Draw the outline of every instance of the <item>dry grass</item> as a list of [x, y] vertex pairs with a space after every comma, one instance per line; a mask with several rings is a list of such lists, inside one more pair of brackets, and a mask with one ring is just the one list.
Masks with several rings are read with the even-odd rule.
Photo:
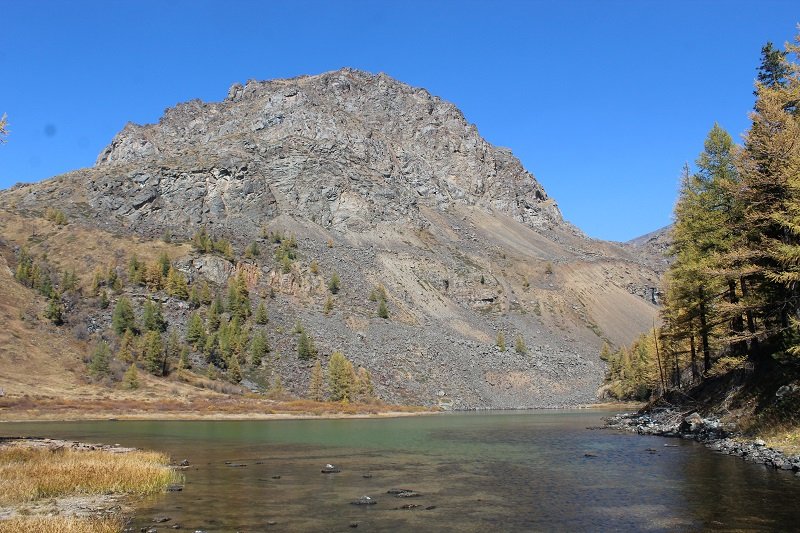
[[6, 520], [0, 520], [0, 533], [21, 533], [25, 532], [38, 533], [117, 533], [122, 530], [125, 524], [124, 520], [117, 516], [97, 518], [91, 518], [68, 516], [16, 516]]
[[796, 428], [791, 430], [776, 431], [776, 432], [762, 437], [769, 446], [782, 451], [785, 455], [800, 455], [800, 429]]
[[53, 450], [27, 447], [20, 444], [0, 448], [0, 504], [9, 505], [68, 495], [118, 493], [142, 495], [153, 494], [163, 491], [167, 485], [181, 481], [181, 475], [168, 466], [169, 460], [166, 455], [155, 452], [135, 451], [123, 453], [115, 453], [103, 450], [81, 451], [66, 449]]
[[306, 400], [277, 401], [255, 397], [240, 396], [228, 397], [221, 396], [213, 398], [197, 397], [180, 400], [166, 399], [145, 400], [130, 398], [67, 399], [63, 398], [33, 397], [0, 398], [0, 412], [5, 420], [48, 420], [122, 418], [168, 419], [192, 419], [211, 418], [288, 416], [361, 416], [395, 414], [408, 414], [430, 412], [432, 408], [378, 403], [361, 403], [317, 402]]

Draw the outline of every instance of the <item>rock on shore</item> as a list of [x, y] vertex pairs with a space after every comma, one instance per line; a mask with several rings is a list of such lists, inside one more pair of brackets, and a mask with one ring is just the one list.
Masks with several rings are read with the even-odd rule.
[[715, 417], [704, 418], [697, 412], [683, 413], [672, 408], [644, 413], [625, 413], [609, 417], [606, 422], [609, 428], [635, 432], [641, 435], [649, 435], [690, 439], [702, 443], [709, 448], [720, 453], [740, 457], [747, 461], [778, 469], [796, 472], [800, 477], [800, 455], [788, 456], [780, 451], [768, 446], [762, 439], [747, 440], [738, 434], [734, 425], [723, 423]]

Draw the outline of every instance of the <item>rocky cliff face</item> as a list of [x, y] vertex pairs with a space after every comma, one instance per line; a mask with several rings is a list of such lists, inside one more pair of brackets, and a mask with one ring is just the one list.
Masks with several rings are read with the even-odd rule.
[[96, 180], [87, 192], [91, 207], [125, 217], [133, 229], [143, 232], [169, 225], [176, 231], [204, 223], [253, 236], [262, 224], [281, 212], [301, 217], [327, 228], [344, 231], [365, 231], [379, 222], [409, 221], [424, 226], [418, 211], [421, 205], [437, 208], [458, 204], [496, 210], [531, 226], [548, 226], [562, 221], [559, 211], [540, 185], [509, 151], [490, 146], [454, 105], [385, 76], [346, 69], [321, 75], [232, 86], [225, 101], [218, 103], [189, 102], [168, 110], [158, 124], [145, 126], [127, 125], [98, 157], [96, 168], [111, 179]]
[[[252, 294], [266, 298], [270, 311], [270, 337], [276, 356], [272, 368], [292, 391], [303, 393], [308, 381], [308, 364], [296, 360], [292, 324], [300, 320], [317, 340], [323, 360], [338, 348], [374, 373], [378, 391], [384, 399], [464, 408], [554, 406], [590, 401], [603, 373], [597, 354], [603, 341], [624, 344], [650, 325], [656, 309], [642, 288], [657, 286], [657, 273], [628, 247], [588, 239], [563, 220], [555, 203], [510, 151], [489, 145], [454, 105], [385, 76], [345, 69], [320, 75], [234, 85], [223, 103], [205, 103], [195, 100], [169, 109], [157, 125], [127, 125], [100, 155], [94, 167], [0, 193], [0, 207], [16, 216], [37, 216], [54, 205], [66, 212], [71, 223], [150, 239], [167, 234], [175, 240], [187, 239], [202, 227], [235, 242], [236, 257], [233, 261], [194, 252], [175, 261], [191, 280], [207, 279], [222, 291], [229, 276], [246, 269]], [[297, 236], [298, 257], [288, 268], [269, 252], [277, 246], [264, 237], [269, 230]], [[368, 293], [378, 284], [386, 288], [390, 319], [378, 318]], [[325, 314], [326, 281], [336, 271], [343, 281], [332, 311]], [[244, 247], [254, 241], [262, 247], [262, 256], [243, 258]], [[187, 314], [175, 312], [172, 323], [183, 329]], [[502, 331], [509, 347], [501, 351], [495, 340]]]

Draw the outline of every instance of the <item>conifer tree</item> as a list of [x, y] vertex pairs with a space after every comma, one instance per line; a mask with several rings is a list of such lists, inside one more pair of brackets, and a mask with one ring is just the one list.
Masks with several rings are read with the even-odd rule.
[[190, 317], [187, 325], [187, 329], [185, 337], [186, 342], [192, 346], [196, 350], [204, 345], [206, 333], [202, 319], [198, 313], [194, 312]]
[[352, 365], [341, 352], [337, 351], [332, 354], [329, 362], [328, 375], [328, 379], [330, 396], [332, 401], [350, 401], [353, 385], [353, 372]]
[[124, 332], [121, 340], [117, 354], [117, 358], [121, 361], [127, 363], [132, 363], [136, 360], [133, 352], [134, 338], [133, 332], [129, 329]]
[[256, 324], [263, 325], [267, 324], [269, 320], [267, 310], [265, 305], [263, 301], [260, 301], [254, 316], [254, 320]]
[[309, 399], [319, 402], [324, 401], [325, 397], [325, 388], [323, 370], [320, 362], [318, 359], [313, 367], [310, 378], [308, 395]]
[[356, 377], [357, 389], [357, 399], [364, 401], [368, 401], [375, 398], [375, 394], [371, 374], [365, 367], [359, 367]]
[[161, 278], [166, 278], [171, 267], [171, 262], [167, 253], [165, 252], [161, 252], [157, 260], [157, 264], [159, 265], [161, 273]]
[[51, 321], [54, 325], [59, 326], [64, 324], [64, 307], [58, 294], [53, 292], [49, 300], [45, 313], [45, 317]]
[[189, 293], [186, 279], [183, 273], [170, 266], [167, 274], [166, 289], [168, 294], [183, 300], [189, 299]]
[[162, 271], [162, 266], [157, 260], [155, 263], [151, 263], [145, 270], [145, 280], [147, 284], [147, 288], [154, 292], [159, 291], [164, 288], [164, 275]]
[[161, 304], [148, 299], [145, 303], [143, 309], [143, 315], [142, 320], [144, 329], [147, 331], [165, 332], [167, 328], [167, 323], [163, 316]]
[[496, 338], [496, 345], [502, 353], [506, 350], [506, 346], [504, 333], [502, 331], [498, 331]]
[[[741, 249], [737, 255], [739, 272], [743, 280], [742, 287], [749, 292], [743, 301], [755, 316], [748, 319], [752, 353], [757, 361], [762, 354], [757, 339], [764, 338], [774, 346], [785, 344], [790, 351], [797, 352], [797, 322], [800, 311], [800, 170], [800, 114], [797, 109], [800, 98], [800, 65], [788, 61], [786, 56], [774, 57], [780, 68], [785, 68], [785, 79], [770, 84], [758, 83], [755, 110], [751, 115], [752, 127], [746, 136], [744, 151], [737, 165], [742, 178], [742, 185], [739, 189], [739, 200], [745, 207]], [[787, 52], [795, 58], [800, 50], [800, 35], [796, 44], [787, 44]], [[751, 320], [759, 329], [751, 333]]]
[[255, 332], [250, 342], [250, 348], [251, 364], [253, 367], [257, 367], [261, 366], [263, 359], [269, 351], [269, 346], [267, 338], [261, 330]]
[[89, 365], [89, 373], [95, 378], [99, 378], [108, 374], [110, 369], [110, 349], [107, 343], [102, 339], [97, 342], [93, 351]]
[[162, 375], [164, 367], [164, 351], [163, 342], [159, 331], [155, 330], [150, 330], [145, 333], [143, 340], [143, 359], [146, 370], [152, 374], [158, 376]]
[[209, 332], [216, 332], [220, 325], [221, 319], [220, 314], [224, 311], [219, 296], [213, 300], [213, 301], [209, 308], [207, 316], [207, 324]]
[[242, 371], [238, 359], [235, 357], [230, 357], [228, 361], [228, 368], [227, 375], [229, 380], [233, 383], [239, 383], [243, 378]]
[[118, 300], [112, 315], [112, 326], [117, 335], [122, 335], [125, 331], [129, 330], [135, 333], [137, 329], [134, 312], [130, 301], [126, 296], [121, 296]]
[[385, 299], [381, 298], [378, 304], [377, 316], [383, 319], [389, 319], [389, 313], [386, 301]]
[[129, 367], [126, 371], [123, 377], [123, 382], [125, 386], [129, 389], [133, 390], [138, 389], [140, 385], [138, 375], [138, 371], [135, 364], [131, 363]]
[[177, 366], [178, 370], [183, 370], [191, 368], [191, 362], [189, 358], [189, 349], [184, 345], [181, 349], [178, 364]]
[[297, 350], [299, 358], [304, 360], [311, 359], [317, 356], [318, 352], [313, 340], [305, 331], [302, 331], [298, 339]]
[[515, 340], [515, 350], [517, 354], [523, 355], [527, 353], [527, 348], [524, 341], [523, 337], [520, 335], [518, 335]]
[[340, 289], [340, 278], [338, 273], [334, 272], [331, 277], [328, 283], [328, 288], [331, 294], [337, 294]]
[[332, 296], [328, 295], [325, 302], [323, 309], [325, 315], [328, 315], [332, 311], [334, 306], [334, 302]]
[[177, 363], [181, 355], [182, 348], [178, 334], [176, 330], [172, 329], [170, 332], [164, 348], [164, 355], [161, 375], [167, 375], [169, 372], [169, 367], [171, 361]]

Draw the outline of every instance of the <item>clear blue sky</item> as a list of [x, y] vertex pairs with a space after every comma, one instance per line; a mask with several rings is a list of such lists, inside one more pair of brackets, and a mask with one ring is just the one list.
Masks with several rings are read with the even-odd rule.
[[73, 1], [3, 1], [0, 7], [0, 113], [7, 112], [11, 134], [0, 150], [0, 189], [21, 181], [35, 181], [94, 163], [96, 156], [126, 122], [155, 123], [166, 107], [194, 98], [221, 101], [232, 82], [319, 73], [345, 66], [385, 73], [454, 102], [490, 142], [511, 148], [558, 202], [566, 218], [594, 237], [623, 241], [669, 224], [681, 166], [697, 157], [706, 134], [716, 120], [736, 138], [746, 130], [760, 48], [768, 39], [780, 45], [794, 37], [800, 16], [798, 1], [587, 1], [469, 2], [389, 0], [338, 1]]

